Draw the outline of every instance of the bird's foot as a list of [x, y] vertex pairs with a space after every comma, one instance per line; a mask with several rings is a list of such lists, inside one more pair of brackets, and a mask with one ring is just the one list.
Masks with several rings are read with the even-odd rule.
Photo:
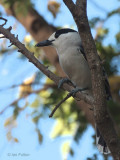
[[64, 78], [60, 80], [58, 86], [58, 88], [62, 88], [60, 87], [65, 83], [69, 83], [67, 82], [71, 83], [74, 87], [76, 87], [68, 78]]
[[76, 96], [74, 95], [78, 92], [84, 91], [89, 89], [87, 87], [85, 88], [76, 88], [69, 93], [74, 97]]

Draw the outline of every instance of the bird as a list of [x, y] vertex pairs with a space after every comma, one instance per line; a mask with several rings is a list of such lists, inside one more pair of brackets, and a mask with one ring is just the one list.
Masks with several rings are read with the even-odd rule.
[[[86, 56], [86, 54], [83, 47], [80, 35], [77, 31], [69, 28], [62, 28], [53, 33], [48, 39], [38, 43], [34, 46], [39, 47], [50, 46], [55, 48], [57, 52], [59, 60], [60, 65], [63, 70], [67, 76], [69, 78], [62, 79], [59, 85], [60, 88], [62, 84], [68, 81], [69, 81], [74, 84], [75, 87], [76, 85], [76, 88], [73, 93], [80, 91], [91, 96], [92, 96], [92, 85], [91, 74], [90, 70]], [[110, 151], [104, 139], [101, 134], [96, 125], [95, 124], [96, 132], [96, 144], [99, 151], [104, 154], [108, 154], [111, 152]], [[107, 75], [104, 68], [103, 69], [103, 75], [105, 78], [105, 87], [107, 100], [111, 99], [111, 95], [109, 83], [107, 77]]]

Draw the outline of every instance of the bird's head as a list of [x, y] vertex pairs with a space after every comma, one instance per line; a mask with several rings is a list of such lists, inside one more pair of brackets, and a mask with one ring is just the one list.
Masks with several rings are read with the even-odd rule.
[[52, 46], [56, 48], [57, 49], [61, 47], [67, 46], [66, 47], [69, 45], [70, 46], [75, 44], [73, 43], [77, 43], [79, 44], [81, 40], [80, 41], [80, 37], [78, 33], [78, 32], [72, 29], [65, 28], [63, 29], [58, 30], [51, 35], [47, 40], [40, 42], [35, 45], [37, 47]]

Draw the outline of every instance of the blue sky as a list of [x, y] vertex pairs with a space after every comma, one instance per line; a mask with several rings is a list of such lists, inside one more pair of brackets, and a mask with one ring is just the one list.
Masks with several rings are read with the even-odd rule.
[[[103, 160], [102, 156], [99, 153], [97, 149], [92, 147], [92, 136], [94, 133], [93, 127], [89, 126], [87, 130], [84, 134], [80, 140], [78, 145], [74, 142], [70, 136], [53, 139], [50, 138], [50, 133], [55, 123], [54, 119], [45, 118], [40, 120], [39, 126], [42, 128], [41, 131], [44, 136], [44, 140], [42, 145], [39, 145], [37, 135], [35, 131], [35, 126], [31, 120], [30, 117], [26, 117], [26, 114], [31, 113], [33, 109], [28, 108], [18, 117], [18, 121], [17, 128], [13, 129], [13, 135], [19, 139], [20, 143], [10, 143], [6, 138], [6, 130], [4, 127], [4, 123], [5, 119], [12, 115], [13, 108], [8, 108], [0, 117], [0, 123], [1, 121], [0, 130], [0, 160], [49, 160], [47, 159], [54, 160], [63, 160], [61, 152], [61, 146], [65, 141], [71, 140], [71, 145], [75, 147], [76, 153], [74, 158], [69, 155], [67, 160], [85, 160], [88, 156], [92, 157], [94, 153], [99, 154], [99, 160]], [[0, 57], [0, 89], [8, 87], [14, 84], [18, 84], [22, 82], [26, 78], [33, 74], [37, 69], [30, 63], [27, 60], [23, 61], [20, 59], [18, 59], [18, 53], [14, 52], [13, 54], [10, 54], [6, 57]], [[58, 0], [61, 4], [61, 8], [59, 13], [56, 19], [53, 18], [50, 12], [48, 12], [46, 5], [48, 1], [39, 0], [35, 0], [37, 1], [33, 1], [36, 9], [41, 15], [45, 16], [44, 18], [50, 23], [56, 26], [63, 26], [68, 25], [75, 26], [74, 21], [70, 13], [66, 7], [62, 2], [62, 0]], [[0, 109], [3, 109], [5, 107], [18, 97], [18, 89], [16, 88], [14, 89], [4, 90], [0, 92]], [[110, 27], [110, 34], [104, 43], [107, 44], [110, 42], [114, 44], [115, 42], [114, 38], [114, 34], [120, 29], [118, 21], [119, 21], [118, 17], [114, 18], [114, 23], [112, 23], [113, 18], [107, 21], [105, 25]], [[95, 5], [88, 0], [88, 17], [91, 18], [95, 16], [105, 17], [105, 12], [102, 11], [94, 6]], [[107, 11], [116, 8], [120, 5], [117, 0], [109, 0], [109, 6], [107, 0], [101, 0], [96, 2]], [[13, 31], [19, 35], [19, 39], [22, 41], [27, 32], [25, 31], [24, 27], [20, 24], [18, 24], [17, 29]], [[15, 19], [9, 15], [9, 17], [5, 16], [8, 20], [7, 26], [15, 24]], [[4, 12], [3, 8], [0, 5], [0, 10]], [[23, 156], [22, 154], [27, 154]]]

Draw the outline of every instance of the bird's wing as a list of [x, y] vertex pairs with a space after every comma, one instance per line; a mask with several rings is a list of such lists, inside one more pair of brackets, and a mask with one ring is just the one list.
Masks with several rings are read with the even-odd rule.
[[83, 56], [86, 60], [87, 61], [86, 55], [84, 51], [84, 49], [82, 45], [80, 45], [80, 50]]
[[107, 99], [108, 100], [112, 99], [111, 91], [110, 90], [110, 86], [108, 80], [107, 74], [104, 68], [105, 67], [102, 67], [103, 75], [105, 79], [105, 87]]
[[[107, 74], [104, 68], [105, 67], [102, 67], [103, 75], [105, 79], [105, 88], [107, 97], [107, 101], [108, 100], [112, 99], [111, 91], [110, 90], [110, 86], [108, 80]], [[87, 61], [86, 55], [84, 51], [84, 49], [82, 45], [80, 45], [80, 50], [82, 54], [86, 60]], [[99, 55], [98, 55], [100, 60], [101, 62], [101, 59]]]

